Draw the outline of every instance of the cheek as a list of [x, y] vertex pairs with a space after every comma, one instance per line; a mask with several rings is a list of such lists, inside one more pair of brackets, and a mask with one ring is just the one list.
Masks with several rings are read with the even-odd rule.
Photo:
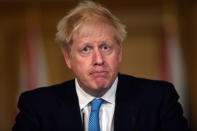
[[120, 51], [115, 51], [113, 55], [111, 56], [111, 60], [115, 63], [117, 64], [120, 63], [121, 59], [122, 58], [120, 53], [118, 52]]
[[119, 63], [119, 59], [116, 54], [115, 56], [109, 57], [106, 59], [107, 65], [113, 70], [117, 69], [119, 67], [120, 61]]
[[79, 64], [74, 64], [73, 66], [72, 64], [72, 69], [71, 69], [74, 75], [78, 78], [83, 78], [85, 74], [85, 70], [83, 66], [79, 66]]
[[78, 58], [74, 58], [72, 62], [72, 70], [76, 72], [74, 73], [81, 73], [82, 71], [82, 73], [88, 70], [90, 63], [88, 59], [80, 58], [82, 57], [76, 57]]

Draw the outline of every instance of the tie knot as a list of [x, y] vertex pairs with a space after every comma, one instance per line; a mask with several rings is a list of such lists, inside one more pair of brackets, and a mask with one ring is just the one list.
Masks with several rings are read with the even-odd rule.
[[103, 99], [95, 99], [91, 101], [91, 105], [92, 111], [98, 111], [99, 110], [101, 105], [104, 101]]

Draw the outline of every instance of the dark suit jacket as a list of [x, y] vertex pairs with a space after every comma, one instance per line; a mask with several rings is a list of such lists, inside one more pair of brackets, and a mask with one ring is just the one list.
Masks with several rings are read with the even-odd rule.
[[[181, 106], [177, 101], [179, 97], [178, 96], [172, 84], [166, 82], [143, 79], [133, 77], [119, 74], [118, 85], [116, 95], [116, 101], [114, 117], [114, 130], [117, 131], [185, 131], [189, 130], [186, 119], [183, 116], [183, 112]], [[81, 120], [79, 104], [78, 103], [78, 98], [76, 93], [74, 80], [72, 80], [67, 82], [57, 85], [49, 87], [41, 88], [31, 91], [26, 92], [21, 95], [19, 100], [18, 107], [20, 111], [16, 118], [16, 122], [13, 128], [13, 131], [83, 131], [83, 125]]]

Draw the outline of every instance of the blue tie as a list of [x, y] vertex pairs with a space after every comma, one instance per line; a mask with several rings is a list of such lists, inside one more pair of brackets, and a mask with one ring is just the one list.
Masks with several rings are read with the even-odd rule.
[[100, 131], [99, 120], [99, 111], [100, 107], [104, 100], [102, 99], [94, 99], [93, 101], [92, 99], [91, 106], [91, 113], [89, 119], [89, 127], [88, 131]]

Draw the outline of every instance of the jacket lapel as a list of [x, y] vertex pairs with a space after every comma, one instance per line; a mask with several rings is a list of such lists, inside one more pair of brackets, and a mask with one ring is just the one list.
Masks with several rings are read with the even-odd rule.
[[64, 87], [60, 87], [61, 89], [59, 93], [60, 99], [57, 100], [57, 102], [59, 105], [57, 111], [55, 115], [57, 117], [56, 119], [58, 122], [57, 128], [63, 129], [66, 130], [72, 130], [83, 131], [82, 120], [81, 121], [80, 106], [79, 108], [77, 93], [76, 93], [74, 80], [70, 81], [72, 82], [66, 83], [67, 84], [62, 86]]
[[137, 100], [137, 88], [132, 87], [135, 86], [136, 86], [131, 80], [127, 80], [127, 78], [120, 75], [117, 77], [119, 77], [117, 89], [116, 94], [116, 99], [114, 119], [114, 131], [123, 131], [121, 130], [127, 131], [131, 131], [129, 130], [135, 131], [136, 129], [136, 124], [138, 109], [138, 104], [136, 98]]

